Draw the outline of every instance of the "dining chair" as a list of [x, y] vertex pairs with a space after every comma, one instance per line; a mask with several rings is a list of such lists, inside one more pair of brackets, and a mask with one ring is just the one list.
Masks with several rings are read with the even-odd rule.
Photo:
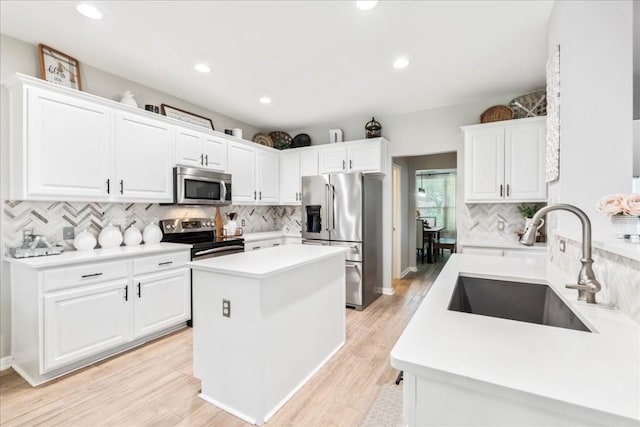
[[421, 255], [421, 261], [424, 265], [424, 258], [425, 254], [424, 245], [425, 241], [424, 236], [424, 221], [420, 219], [416, 219], [416, 246], [417, 254]]

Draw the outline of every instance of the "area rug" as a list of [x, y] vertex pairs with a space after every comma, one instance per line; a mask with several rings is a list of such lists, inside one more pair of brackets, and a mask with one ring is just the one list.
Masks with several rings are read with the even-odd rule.
[[374, 402], [366, 415], [362, 425], [365, 427], [396, 427], [402, 425], [402, 385], [389, 384], [385, 384], [378, 393]]

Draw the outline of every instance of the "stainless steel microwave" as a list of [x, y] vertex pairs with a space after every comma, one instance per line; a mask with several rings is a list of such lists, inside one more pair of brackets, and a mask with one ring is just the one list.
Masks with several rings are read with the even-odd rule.
[[230, 205], [232, 201], [231, 180], [230, 174], [216, 172], [204, 169], [178, 166], [174, 168], [174, 204], [185, 205], [213, 205], [217, 206]]

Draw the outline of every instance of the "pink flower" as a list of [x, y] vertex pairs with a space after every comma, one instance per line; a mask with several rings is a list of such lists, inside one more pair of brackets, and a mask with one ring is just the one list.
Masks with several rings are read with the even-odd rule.
[[640, 193], [634, 193], [636, 194], [631, 194], [623, 198], [621, 204], [622, 210], [625, 215], [640, 216]]
[[614, 195], [606, 196], [599, 201], [597, 206], [598, 210], [607, 214], [611, 216], [624, 213], [623, 206], [623, 201], [625, 197], [623, 194], [616, 194]]

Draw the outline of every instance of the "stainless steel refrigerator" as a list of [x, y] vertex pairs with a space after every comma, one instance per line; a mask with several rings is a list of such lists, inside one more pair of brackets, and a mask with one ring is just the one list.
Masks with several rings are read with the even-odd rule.
[[356, 173], [302, 177], [302, 232], [303, 244], [310, 244], [336, 246], [344, 246], [348, 248], [346, 259], [346, 304], [361, 311], [378, 297], [382, 288], [382, 176]]

